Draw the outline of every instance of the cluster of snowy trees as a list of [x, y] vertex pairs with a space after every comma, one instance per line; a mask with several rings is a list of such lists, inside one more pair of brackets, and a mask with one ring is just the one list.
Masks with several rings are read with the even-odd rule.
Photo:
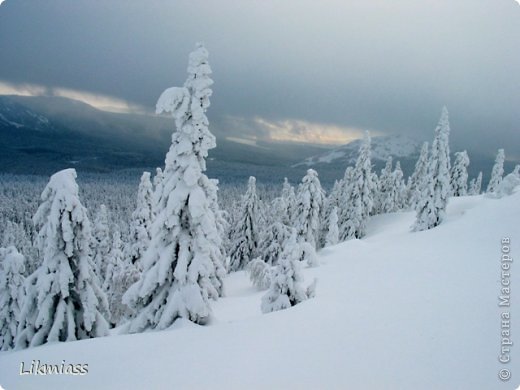
[[[329, 193], [323, 189], [317, 171], [309, 169], [296, 189], [285, 179], [279, 193], [259, 193], [255, 177], [250, 177], [245, 193], [240, 194], [234, 188], [227, 197], [218, 197], [218, 182], [205, 175], [208, 151], [216, 146], [206, 115], [210, 102], [212, 80], [207, 51], [200, 43], [189, 56], [188, 77], [183, 86], [166, 89], [157, 101], [157, 112], [171, 113], [176, 127], [163, 169], [158, 167], [154, 176], [144, 171], [132, 200], [127, 194], [135, 192], [133, 185], [99, 191], [100, 185], [78, 187], [75, 169], [66, 169], [53, 175], [38, 198], [16, 184], [0, 194], [3, 206], [0, 221], [4, 229], [0, 238], [0, 349], [25, 348], [51, 342], [76, 340], [107, 335], [110, 328], [117, 326], [129, 333], [168, 328], [180, 317], [203, 325], [211, 321], [212, 302], [224, 295], [223, 281], [226, 273], [246, 270], [256, 288], [266, 291], [260, 304], [264, 313], [288, 308], [314, 296], [317, 281], [305, 286], [302, 267], [318, 267], [317, 250], [346, 240], [364, 238], [370, 216], [402, 210], [416, 210], [413, 232], [430, 229], [443, 222], [449, 197], [481, 194], [482, 173], [468, 183], [469, 158], [466, 151], [457, 152], [452, 166], [450, 159], [448, 111], [444, 108], [431, 145], [424, 144], [412, 175], [405, 181], [399, 162], [389, 159], [379, 175], [372, 168], [370, 135], [366, 133], [355, 165], [346, 168], [343, 178], [337, 180]], [[500, 149], [487, 190], [490, 197], [509, 195], [520, 182], [520, 166], [504, 178], [504, 152]]]

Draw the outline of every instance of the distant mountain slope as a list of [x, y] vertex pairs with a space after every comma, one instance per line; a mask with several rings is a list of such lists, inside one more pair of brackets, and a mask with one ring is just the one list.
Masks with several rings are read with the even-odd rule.
[[[109, 172], [124, 169], [151, 169], [163, 165], [165, 155], [170, 145], [174, 121], [168, 117], [152, 115], [120, 114], [101, 111], [82, 102], [60, 97], [36, 97], [0, 96], [0, 172], [49, 175], [61, 169], [73, 167], [80, 171]], [[215, 131], [217, 139], [217, 148], [210, 151], [208, 161], [208, 174], [226, 182], [246, 182], [250, 175], [256, 176], [260, 182], [279, 183], [287, 176], [294, 184], [299, 182], [308, 168], [317, 169], [323, 186], [329, 189], [336, 179], [342, 177], [347, 166], [354, 164], [357, 157], [360, 140], [332, 149], [314, 145], [292, 143], [258, 142], [256, 146], [236, 142]], [[389, 155], [400, 161], [405, 175], [409, 175], [413, 170], [422, 143], [406, 136], [382, 136], [372, 138], [372, 160], [375, 172], [379, 173]], [[475, 177], [482, 169], [486, 185], [495, 156], [478, 155], [469, 150], [470, 164], [469, 168], [470, 178]], [[510, 160], [505, 163], [506, 172], [512, 170], [517, 161]]]
[[[395, 135], [391, 136], [382, 136], [372, 137], [372, 152], [371, 157], [373, 161], [385, 161], [390, 156], [399, 159], [416, 159], [420, 153], [421, 143], [409, 137], [401, 135]], [[300, 166], [304, 165], [310, 167], [322, 164], [340, 164], [344, 166], [355, 164], [362, 140], [356, 140], [332, 150], [310, 157], [295, 165]]]
[[[164, 116], [110, 113], [98, 110], [82, 102], [60, 97], [38, 97], [0, 96], [0, 172], [43, 174], [49, 174], [57, 170], [72, 166], [80, 170], [103, 172], [126, 168], [163, 166], [164, 157], [170, 145], [171, 134], [173, 130], [173, 119]], [[229, 171], [235, 163], [266, 167], [289, 167], [303, 157], [319, 153], [323, 148], [311, 145], [268, 143], [261, 143], [257, 146], [242, 144], [228, 140], [217, 134], [217, 148], [210, 151], [210, 160], [219, 162], [218, 167], [224, 167]]]

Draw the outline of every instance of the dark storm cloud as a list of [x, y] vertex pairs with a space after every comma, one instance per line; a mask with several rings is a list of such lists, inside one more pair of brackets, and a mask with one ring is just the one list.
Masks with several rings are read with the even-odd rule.
[[[268, 137], [271, 131], [254, 118], [262, 118], [270, 122], [297, 121], [287, 132], [309, 131], [303, 123], [332, 125], [348, 129], [368, 129], [384, 133], [414, 134], [418, 139], [430, 139], [442, 106], [446, 104], [451, 112], [453, 146], [489, 150], [504, 146], [520, 156], [520, 7], [514, 0], [402, 0], [312, 1], [308, 0], [272, 1], [133, 1], [51, 0], [43, 2], [7, 0], [0, 7], [0, 81], [41, 85], [53, 88], [65, 88], [112, 96], [151, 108], [164, 87], [183, 84], [188, 54], [197, 40], [204, 41], [210, 53], [215, 82], [210, 118], [222, 133], [235, 126], [234, 135], [240, 135], [236, 122], [255, 123], [244, 131], [245, 136]], [[235, 118], [234, 125], [225, 125], [228, 118]]]

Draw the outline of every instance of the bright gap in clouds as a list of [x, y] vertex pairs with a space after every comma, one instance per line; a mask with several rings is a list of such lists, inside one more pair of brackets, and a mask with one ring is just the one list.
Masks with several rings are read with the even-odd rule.
[[131, 103], [125, 100], [106, 95], [96, 94], [85, 91], [56, 87], [47, 87], [31, 84], [13, 84], [0, 81], [0, 95], [36, 96], [45, 96], [62, 97], [80, 101], [100, 110], [105, 111], [119, 113], [138, 113], [140, 114], [151, 113], [151, 110], [136, 104]]
[[[293, 119], [273, 120], [257, 116], [251, 117], [227, 116], [221, 125], [216, 127], [225, 128], [227, 133], [226, 138], [232, 141], [250, 145], [258, 145], [258, 141], [287, 142], [313, 144], [327, 146], [335, 146], [345, 144], [363, 137], [365, 130], [359, 128], [334, 124], [317, 123], [299, 119]], [[380, 132], [370, 130], [371, 136], [381, 135]]]
[[344, 127], [337, 125], [330, 124], [314, 123], [302, 120], [295, 120], [291, 119], [279, 121], [269, 121], [265, 119], [256, 117], [254, 120], [259, 126], [265, 128], [269, 135], [269, 139], [273, 141], [306, 143], [326, 145], [332, 145], [345, 144], [363, 137], [364, 130], [350, 127]]

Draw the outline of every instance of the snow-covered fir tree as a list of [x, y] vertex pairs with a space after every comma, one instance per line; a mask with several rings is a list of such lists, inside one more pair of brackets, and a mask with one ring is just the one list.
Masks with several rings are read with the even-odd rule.
[[20, 316], [21, 309], [24, 297], [24, 283], [25, 261], [24, 256], [19, 253], [14, 246], [6, 248], [0, 248], [0, 350], [4, 351], [13, 348]]
[[308, 267], [315, 267], [319, 265], [319, 261], [314, 246], [309, 243], [305, 241], [301, 241], [299, 242], [300, 252], [300, 262], [304, 262], [306, 263]]
[[75, 169], [67, 169], [52, 175], [41, 196], [42, 202], [33, 219], [38, 231], [38, 248], [43, 259], [40, 267], [26, 280], [26, 295], [21, 312], [16, 341], [16, 348], [34, 347], [46, 343], [61, 341], [70, 341], [108, 335], [108, 324], [102, 313], [108, 310], [106, 297], [99, 284], [99, 279], [95, 273], [90, 252], [91, 236], [90, 224], [86, 210], [79, 200]]
[[230, 271], [236, 271], [245, 268], [250, 261], [256, 257], [257, 250], [260, 238], [259, 221], [260, 216], [259, 205], [259, 201], [256, 192], [256, 178], [250, 177], [248, 183], [247, 191], [242, 198], [239, 215], [238, 219], [232, 227], [232, 231], [230, 235], [231, 239], [231, 246], [229, 254], [230, 258]]
[[393, 174], [394, 187], [395, 195], [395, 202], [396, 210], [400, 210], [406, 208], [406, 185], [404, 179], [404, 175], [399, 161], [397, 161]]
[[518, 165], [515, 165], [514, 169], [513, 169], [512, 173], [520, 178], [520, 164], [516, 164]]
[[331, 214], [333, 209], [336, 208], [336, 227], [338, 220], [338, 210], [340, 198], [342, 194], [344, 183], [344, 179], [336, 180], [330, 193], [325, 199], [321, 218], [321, 223], [320, 246], [323, 247], [328, 246], [327, 241], [327, 236], [329, 231]]
[[482, 177], [482, 172], [479, 172], [479, 174], [476, 179], [472, 179], [469, 186], [468, 194], [471, 195], [478, 195], [481, 193]]
[[470, 162], [468, 155], [466, 151], [460, 152], [455, 152], [455, 160], [453, 166], [451, 170], [451, 182], [452, 196], [463, 196], [467, 195], [467, 185], [468, 175], [467, 168]]
[[156, 173], [153, 179], [153, 187], [156, 188], [159, 186], [162, 181], [163, 177], [163, 172], [161, 168], [159, 167], [156, 168]]
[[440, 120], [435, 130], [435, 137], [432, 146], [427, 175], [425, 179], [420, 198], [416, 208], [417, 213], [415, 222], [411, 229], [414, 231], [420, 231], [430, 229], [440, 224], [444, 220], [449, 196], [451, 192], [450, 177], [449, 136], [450, 129], [449, 122], [449, 113], [444, 106]]
[[385, 167], [381, 171], [378, 182], [378, 188], [377, 195], [374, 199], [374, 204], [375, 214], [379, 214], [389, 212], [389, 211], [384, 208], [388, 206], [389, 202], [387, 198], [392, 189], [393, 183], [392, 171], [393, 167], [393, 160], [392, 156], [388, 156], [386, 162]]
[[325, 193], [321, 186], [317, 173], [314, 169], [309, 169], [303, 178], [297, 193], [295, 206], [293, 210], [293, 225], [296, 229], [299, 241], [305, 241], [309, 243], [315, 248], [319, 247], [319, 237], [321, 225], [320, 217], [325, 198]]
[[135, 264], [139, 269], [143, 269], [140, 261], [150, 242], [151, 226], [153, 219], [153, 199], [152, 201], [153, 191], [149, 172], [144, 172], [139, 185], [137, 199], [137, 206], [132, 215], [132, 223], [130, 228], [131, 234], [130, 241], [130, 256], [132, 264]]
[[96, 273], [100, 279], [101, 283], [103, 283], [105, 278], [107, 264], [107, 260], [111, 247], [108, 211], [105, 204], [101, 204], [94, 220], [92, 236], [93, 259]]
[[[395, 169], [388, 175], [384, 174], [384, 181], [382, 184], [382, 189], [384, 190], [381, 194], [381, 212], [385, 213], [389, 213], [397, 211], [403, 208], [405, 203], [405, 187], [403, 177], [403, 173], [401, 169], [399, 161], [396, 164]], [[385, 172], [387, 168], [391, 168], [391, 160], [390, 163], [390, 167], [385, 168]]]
[[28, 275], [33, 272], [39, 266], [40, 262], [37, 249], [34, 245], [28, 233], [34, 229], [33, 226], [29, 227], [27, 222], [23, 221], [15, 222], [8, 220], [0, 224], [3, 234], [0, 241], [0, 246], [5, 247], [13, 246], [19, 249], [19, 252], [23, 254], [25, 258], [25, 275]]
[[122, 297], [129, 287], [139, 279], [139, 271], [136, 264], [132, 263], [130, 259], [126, 261], [123, 252], [123, 245], [120, 232], [116, 230], [112, 236], [112, 247], [108, 257], [108, 262], [106, 276], [102, 289], [106, 292], [110, 311], [110, 321], [114, 326], [120, 324], [122, 320], [130, 316], [131, 312], [127, 305], [122, 303]]
[[424, 142], [421, 149], [420, 155], [416, 163], [414, 171], [408, 180], [407, 187], [407, 198], [408, 206], [415, 209], [423, 191], [424, 181], [427, 175], [428, 168], [429, 142]]
[[335, 245], [339, 242], [338, 217], [337, 212], [337, 207], [334, 207], [331, 212], [330, 215], [328, 225], [328, 231], [326, 237], [326, 246], [330, 246]]
[[284, 178], [281, 195], [273, 200], [272, 209], [273, 213], [280, 222], [288, 226], [292, 225], [291, 224], [292, 214], [292, 208], [295, 202], [295, 194], [294, 187], [290, 185], [287, 178]]
[[[227, 213], [219, 207], [218, 198], [218, 187], [219, 181], [216, 179], [210, 179], [205, 176], [200, 178], [208, 190], [208, 194], [209, 206], [215, 217], [215, 222], [218, 234], [221, 239], [220, 240], [219, 249], [224, 260], [217, 266], [224, 266], [224, 268], [218, 271], [219, 276], [223, 271], [225, 274], [225, 258], [227, 254], [227, 249], [230, 243], [226, 242], [228, 236], [227, 232], [229, 231], [229, 224], [227, 220]], [[215, 280], [215, 287], [220, 284], [220, 280]], [[219, 277], [216, 279], [220, 279], [220, 275]]]
[[297, 236], [294, 230], [280, 258], [276, 267], [273, 271], [271, 277], [271, 284], [267, 293], [263, 296], [261, 307], [263, 313], [267, 313], [288, 308], [297, 304], [313, 296], [315, 283], [309, 288], [305, 289], [302, 284], [304, 279], [301, 269], [301, 264], [300, 260], [301, 254], [301, 245], [297, 240]]
[[373, 208], [373, 202], [374, 186], [371, 162], [371, 143], [369, 133], [366, 131], [364, 139], [360, 147], [359, 155], [349, 181], [348, 188], [348, 192], [346, 195], [346, 206], [345, 211], [341, 213], [339, 225], [339, 233], [340, 241], [344, 241], [350, 238], [361, 238], [365, 236], [366, 232], [366, 225]]
[[210, 300], [216, 300], [223, 292], [222, 280], [225, 275], [221, 242], [217, 225], [213, 197], [217, 190], [214, 183], [205, 176], [207, 151], [216, 146], [215, 138], [209, 130], [209, 123], [205, 113], [210, 104], [212, 82], [207, 50], [201, 44], [197, 44], [196, 49], [189, 55], [188, 78], [183, 88], [172, 87], [164, 91], [157, 103], [157, 113], [171, 112], [175, 122], [176, 130], [172, 135], [172, 144], [166, 156], [165, 167], [158, 197], [157, 214], [152, 225], [150, 244], [142, 259], [143, 271], [139, 280], [131, 286], [123, 297], [123, 302], [136, 312], [128, 327], [128, 332], [140, 332], [146, 329], [164, 329], [170, 326], [180, 317], [201, 324], [207, 323], [212, 315]]
[[503, 178], [498, 187], [494, 192], [488, 193], [488, 196], [499, 198], [506, 196], [512, 195], [515, 191], [518, 186], [520, 186], [520, 177], [514, 172], [510, 173]]
[[281, 222], [275, 221], [262, 232], [258, 248], [258, 252], [262, 260], [269, 265], [275, 265], [283, 250], [285, 243], [289, 237], [290, 233], [290, 228]]
[[164, 175], [163, 170], [159, 167], [156, 168], [156, 173], [153, 179], [153, 183], [152, 206], [152, 212], [154, 216], [156, 215], [158, 211], [157, 209], [160, 201], [160, 197], [163, 191], [161, 187]]
[[271, 280], [272, 266], [266, 263], [260, 258], [256, 258], [249, 263], [247, 267], [252, 284], [260, 290], [264, 290], [269, 288], [271, 284]]
[[498, 188], [502, 180], [504, 173], [504, 166], [505, 156], [504, 149], [499, 149], [496, 158], [495, 163], [492, 169], [491, 178], [487, 188], [487, 192], [490, 193], [495, 192]]

